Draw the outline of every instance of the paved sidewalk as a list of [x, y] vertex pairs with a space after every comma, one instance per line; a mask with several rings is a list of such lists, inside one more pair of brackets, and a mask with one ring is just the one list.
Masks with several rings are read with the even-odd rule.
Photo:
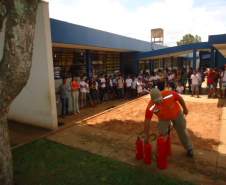
[[[30, 125], [25, 124], [12, 121], [9, 120], [9, 132], [10, 136], [11, 146], [15, 147], [18, 146], [28, 143], [34, 140], [45, 136], [53, 132], [53, 131], [42, 128], [37, 127]], [[130, 100], [126, 100], [122, 99], [123, 100], [115, 100], [103, 102], [102, 104], [99, 104], [95, 107], [90, 107], [84, 108], [80, 110], [80, 114], [72, 115], [67, 116], [63, 119], [59, 117], [58, 118], [59, 127], [58, 130], [62, 130], [61, 129], [72, 125], [85, 119], [90, 117], [101, 113], [107, 110], [109, 110], [117, 106], [119, 106], [129, 101]]]

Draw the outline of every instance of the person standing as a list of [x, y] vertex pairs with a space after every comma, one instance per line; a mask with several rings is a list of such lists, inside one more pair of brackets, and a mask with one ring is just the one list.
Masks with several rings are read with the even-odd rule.
[[214, 76], [215, 76], [214, 72], [212, 68], [208, 68], [210, 69], [207, 69], [206, 75], [207, 73], [207, 78], [208, 92], [208, 98], [209, 98], [213, 97], [214, 93]]
[[92, 106], [94, 106], [90, 91], [90, 85], [89, 87], [90, 82], [91, 81], [87, 79], [85, 80], [86, 86], [85, 84], [86, 93], [87, 105], [94, 107]]
[[62, 107], [61, 108], [61, 116], [64, 117], [64, 116], [69, 114], [68, 108], [69, 98], [70, 88], [67, 83], [67, 80], [65, 79], [63, 79], [63, 82], [60, 87], [60, 98]]
[[224, 68], [221, 73], [220, 76], [220, 88], [221, 92], [220, 95], [221, 93], [221, 98], [225, 98], [226, 92], [225, 93], [226, 89], [226, 65], [225, 63]]
[[72, 77], [71, 86], [72, 102], [73, 113], [75, 114], [76, 112], [79, 113], [80, 113], [79, 108], [79, 93], [80, 85], [76, 79]]
[[180, 93], [178, 94], [183, 94], [184, 92], [184, 86], [180, 83], [182, 82], [178, 82], [177, 89], [176, 87], [176, 92]]
[[91, 97], [93, 101], [93, 105], [95, 106], [98, 102], [98, 91], [97, 93], [98, 87], [98, 83], [93, 77], [90, 81], [89, 85], [90, 87], [90, 91]]
[[136, 83], [137, 89], [137, 96], [140, 97], [142, 95], [143, 91], [143, 83], [141, 79], [142, 78], [138, 78], [137, 85]]
[[137, 78], [135, 77], [133, 77], [132, 82], [131, 89], [132, 87], [132, 98], [135, 98], [137, 95]]
[[[151, 120], [154, 113], [158, 118], [158, 129], [160, 133], [160, 135], [165, 136], [167, 135], [169, 131], [169, 127], [172, 121], [174, 127], [181, 142], [187, 153], [188, 158], [189, 157], [193, 157], [193, 146], [190, 137], [186, 128], [186, 120], [184, 115], [188, 115], [188, 110], [186, 105], [183, 99], [179, 94], [174, 91], [167, 91], [165, 90], [160, 92], [157, 88], [153, 88], [151, 91], [151, 100], [150, 100], [146, 109], [144, 125], [144, 133], [145, 141], [148, 141], [150, 136], [149, 132], [150, 128]], [[182, 106], [182, 111], [181, 109]]]
[[196, 70], [194, 70], [193, 74], [191, 76], [191, 83], [192, 97], [195, 93], [197, 96], [198, 99], [199, 97], [199, 86], [201, 79], [201, 78], [198, 74]]
[[80, 82], [80, 86], [81, 100], [81, 105], [80, 103], [82, 109], [83, 108], [86, 106], [86, 87], [85, 76]]
[[181, 76], [180, 83], [183, 85], [184, 89], [183, 93], [187, 92], [186, 91], [187, 77], [188, 76], [187, 71], [184, 67], [181, 72]]
[[126, 93], [125, 97], [128, 99], [130, 99], [132, 95], [132, 78], [129, 76], [128, 76], [125, 81], [126, 89]]
[[103, 102], [106, 95], [106, 80], [104, 76], [102, 74], [99, 79], [100, 85], [100, 89], [99, 87], [100, 93], [100, 98], [101, 104]]
[[123, 76], [119, 76], [118, 81], [117, 79], [117, 84], [118, 98], [123, 98], [124, 96], [124, 81], [122, 77]]
[[187, 72], [188, 85], [189, 93], [193, 92], [191, 90], [192, 79], [191, 81], [191, 75], [193, 74], [193, 70], [190, 66], [188, 73]]

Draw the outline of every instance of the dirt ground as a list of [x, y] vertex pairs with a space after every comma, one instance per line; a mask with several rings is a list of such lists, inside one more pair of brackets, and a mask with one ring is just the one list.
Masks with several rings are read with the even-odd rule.
[[[225, 185], [226, 179], [226, 170], [225, 166], [226, 156], [218, 151], [218, 145], [220, 145], [220, 131], [222, 124], [221, 118], [223, 108], [219, 105], [219, 100], [215, 99], [207, 99], [206, 95], [199, 99], [185, 96], [185, 100], [189, 109], [189, 114], [186, 116], [188, 129], [195, 148], [195, 155], [194, 159], [190, 159], [185, 156], [185, 152], [178, 139], [174, 130], [172, 139], [173, 143], [172, 148], [172, 155], [169, 160], [169, 168], [165, 171], [158, 172], [171, 176], [194, 182], [199, 185]], [[73, 147], [118, 160], [128, 163], [132, 165], [143, 166], [143, 161], [135, 161], [135, 143], [137, 134], [143, 130], [144, 113], [150, 96], [145, 96], [140, 98], [108, 110], [100, 114], [83, 120], [78, 125], [78, 122], [66, 129], [50, 135], [48, 139]], [[154, 164], [150, 166], [151, 170], [157, 170], [155, 160], [156, 148], [156, 143], [153, 141], [153, 158]], [[157, 118], [154, 116], [152, 127], [152, 132], [157, 132]]]
[[[209, 150], [216, 150], [219, 144], [219, 139], [220, 121], [222, 112], [221, 108], [217, 106], [217, 102], [208, 102], [186, 101], [189, 111], [189, 113], [186, 117], [188, 130], [192, 140], [195, 148]], [[86, 121], [87, 124], [93, 127], [99, 128], [113, 132], [122, 133], [120, 134], [136, 135], [143, 130], [143, 125], [145, 110], [149, 100], [149, 96], [145, 96], [145, 97], [128, 104], [125, 104], [119, 108], [113, 110], [104, 114], [91, 119]], [[157, 133], [157, 118], [154, 116], [151, 130], [155, 133]], [[180, 144], [177, 136], [175, 130], [173, 130], [172, 138], [173, 144]]]
[[[17, 145], [21, 143], [25, 143], [29, 141], [44, 135], [49, 139], [69, 146], [77, 148], [125, 162], [133, 165], [142, 166], [142, 161], [137, 162], [134, 158], [136, 136], [143, 130], [144, 113], [150, 96], [145, 96], [138, 99], [130, 101], [119, 101], [107, 102], [96, 107], [82, 109], [80, 114], [68, 116], [64, 119], [59, 119], [63, 126], [56, 131], [51, 132], [44, 130], [12, 123], [9, 126], [12, 145]], [[173, 136], [172, 155], [169, 162], [170, 166], [165, 175], [178, 177], [202, 185], [224, 185], [226, 181], [226, 155], [220, 153], [217, 149], [220, 144], [220, 131], [223, 123], [221, 119], [222, 111], [221, 104], [225, 108], [226, 102], [223, 103], [216, 99], [209, 99], [205, 96], [198, 99], [188, 96], [184, 96], [186, 102], [189, 109], [189, 113], [186, 117], [188, 130], [191, 136], [195, 150], [195, 159], [191, 160], [186, 158], [184, 150], [179, 142], [174, 130], [172, 134]], [[153, 117], [152, 132], [157, 132], [157, 118]], [[153, 155], [155, 155], [155, 148], [156, 144], [153, 141]], [[152, 170], [156, 170], [155, 164], [150, 166]], [[219, 184], [219, 181], [224, 182]]]

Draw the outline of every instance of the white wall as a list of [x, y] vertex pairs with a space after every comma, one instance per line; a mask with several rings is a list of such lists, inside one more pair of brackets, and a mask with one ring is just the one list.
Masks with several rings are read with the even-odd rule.
[[50, 29], [50, 22], [49, 17], [48, 2], [42, 2], [39, 4], [38, 11], [36, 21], [36, 25], [34, 42], [34, 46], [32, 62], [32, 66], [31, 70], [30, 77], [26, 86], [19, 95], [13, 102], [10, 108], [9, 119], [12, 119], [21, 122], [46, 128], [53, 129], [57, 128], [57, 115], [56, 106], [55, 91], [53, 69], [52, 49], [52, 45]]

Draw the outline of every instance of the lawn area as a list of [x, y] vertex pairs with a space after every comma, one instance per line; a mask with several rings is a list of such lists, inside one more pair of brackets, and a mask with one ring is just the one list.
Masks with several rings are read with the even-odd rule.
[[14, 166], [14, 172], [16, 185], [92, 185], [157, 185], [192, 185], [192, 183], [182, 181], [160, 175], [161, 174], [152, 173], [147, 169], [134, 167], [118, 161], [116, 161], [76, 149], [73, 149], [66, 146], [42, 139], [13, 150]]

